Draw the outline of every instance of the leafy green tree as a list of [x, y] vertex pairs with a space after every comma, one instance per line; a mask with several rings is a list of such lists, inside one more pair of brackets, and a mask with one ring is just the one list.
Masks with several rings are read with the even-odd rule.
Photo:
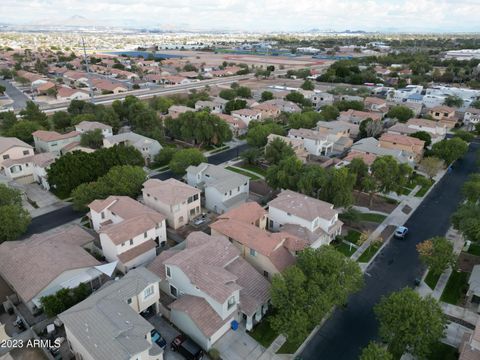
[[480, 203], [475, 203], [467, 202], [460, 205], [456, 212], [452, 216], [452, 223], [455, 229], [459, 230], [465, 238], [474, 242], [480, 243]]
[[271, 298], [272, 305], [275, 310], [275, 314], [271, 320], [271, 325], [277, 332], [285, 334], [292, 343], [301, 342], [315, 326], [319, 324], [324, 316], [335, 306], [345, 304], [349, 295], [361, 289], [363, 285], [363, 275], [357, 263], [347, 258], [331, 246], [323, 246], [317, 249], [308, 248], [299, 253], [296, 264], [283, 271], [281, 276], [277, 275], [272, 279]]
[[26, 106], [25, 108], [21, 110], [19, 114], [22, 116], [23, 120], [28, 121], [34, 122], [38, 124], [42, 127], [46, 129], [49, 129], [49, 124], [47, 115], [42, 111], [40, 110], [39, 106], [32, 101], [27, 101]]
[[58, 111], [53, 114], [52, 119], [53, 125], [56, 130], [63, 130], [63, 132], [66, 128], [71, 126], [71, 117], [69, 113], [64, 111]]
[[447, 97], [444, 101], [443, 105], [445, 105], [451, 107], [462, 107], [464, 102], [463, 99], [457, 96], [447, 96]]
[[238, 110], [246, 108], [247, 104], [245, 100], [237, 99], [233, 100], [231, 100], [226, 103], [225, 106], [225, 111], [227, 114], [231, 114], [232, 111]]
[[301, 113], [293, 113], [288, 116], [288, 124], [290, 128], [296, 129], [303, 128], [310, 129], [315, 127], [318, 121], [322, 120], [322, 116], [320, 113], [313, 111], [308, 111]]
[[219, 96], [220, 97], [226, 100], [234, 100], [237, 95], [236, 91], [232, 89], [224, 89], [220, 91]]
[[58, 291], [54, 294], [49, 295], [41, 297], [40, 301], [43, 309], [45, 313], [48, 317], [53, 317], [61, 313], [80, 302], [87, 298], [91, 293], [91, 289], [84, 283], [82, 283], [75, 288], [71, 289], [67, 288], [63, 288]]
[[96, 130], [89, 131], [82, 133], [80, 142], [81, 146], [88, 147], [94, 149], [98, 149], [102, 147], [103, 145], [103, 138], [102, 131], [99, 129], [94, 129]]
[[170, 98], [166, 97], [156, 97], [156, 96], [150, 100], [150, 105], [154, 110], [159, 111], [163, 114], [166, 114], [171, 106], [174, 105], [174, 101]]
[[363, 182], [365, 178], [369, 176], [369, 172], [368, 174], [369, 169], [368, 165], [360, 158], [353, 158], [348, 166], [349, 171], [354, 174], [355, 174], [356, 178], [356, 180], [355, 187], [360, 190], [364, 189], [363, 188]]
[[356, 181], [356, 177], [354, 173], [350, 172], [348, 168], [344, 167], [339, 169], [332, 167], [327, 170], [327, 180], [325, 185], [321, 189], [319, 198], [332, 204], [336, 207], [347, 207], [353, 203], [353, 191]]
[[5, 132], [5, 136], [15, 137], [25, 142], [29, 143], [33, 143], [33, 137], [32, 133], [43, 128], [36, 122], [26, 120], [22, 120], [17, 122], [6, 131]]
[[249, 129], [247, 135], [247, 143], [251, 146], [258, 147], [262, 147], [266, 145], [268, 140], [267, 137], [271, 134], [284, 135], [285, 131], [281, 125], [271, 122], [261, 123], [252, 121], [249, 125]]
[[467, 201], [471, 203], [477, 203], [480, 199], [480, 174], [476, 173], [478, 174], [474, 174], [470, 175], [469, 180], [464, 183], [462, 187], [462, 193]]
[[321, 109], [320, 116], [321, 120], [325, 121], [329, 121], [336, 120], [340, 114], [338, 108], [333, 105], [325, 105], [320, 108], [320, 111]]
[[365, 110], [364, 109], [364, 105], [363, 102], [354, 100], [340, 100], [342, 101], [335, 102], [334, 105], [339, 111], [346, 111], [350, 109], [361, 111]]
[[176, 174], [181, 175], [185, 174], [186, 170], [189, 166], [196, 166], [203, 162], [207, 161], [202, 152], [197, 149], [184, 149], [175, 153], [171, 160], [169, 164], [170, 169]]
[[420, 259], [429, 269], [433, 274], [439, 275], [445, 271], [448, 267], [456, 265], [456, 257], [454, 253], [453, 244], [449, 240], [444, 237], [434, 237], [420, 243], [416, 246]]
[[306, 99], [303, 94], [300, 93], [296, 91], [293, 91], [291, 92], [285, 96], [285, 100], [294, 102], [295, 103], [304, 106], [310, 106], [311, 104], [310, 100]]
[[169, 164], [169, 163], [172, 159], [174, 155], [178, 150], [178, 149], [171, 147], [165, 147], [155, 156], [154, 161], [155, 166], [160, 166], [158, 167], [164, 166]]
[[316, 88], [315, 87], [312, 81], [308, 80], [305, 80], [301, 87], [303, 90], [312, 91]]
[[413, 111], [409, 108], [405, 106], [399, 105], [395, 106], [393, 106], [388, 112], [386, 116], [390, 118], [394, 118], [403, 123], [407, 122], [409, 119], [414, 117], [415, 115]]
[[434, 345], [443, 337], [446, 320], [442, 310], [437, 301], [430, 296], [423, 298], [415, 291], [409, 287], [394, 293], [382, 299], [375, 307], [375, 312], [380, 323], [380, 335], [383, 340], [388, 343], [388, 347], [393, 356], [399, 359], [403, 353], [407, 352], [419, 358], [426, 358], [430, 353]]
[[473, 133], [463, 130], [459, 130], [455, 132], [453, 136], [461, 139], [468, 143], [474, 140], [475, 136]]
[[383, 346], [379, 344], [374, 342], [370, 342], [368, 346], [362, 350], [361, 357], [360, 355], [360, 360], [392, 360], [394, 359], [392, 354], [388, 352], [388, 350]]
[[1, 112], [0, 115], [0, 131], [3, 133], [7, 132], [10, 128], [18, 122], [16, 115], [13, 111], [9, 111], [5, 112]]
[[240, 154], [240, 157], [248, 164], [256, 164], [258, 159], [261, 155], [259, 149], [255, 148], [251, 148], [244, 151]]
[[288, 144], [280, 138], [276, 138], [267, 145], [265, 149], [265, 160], [271, 164], [278, 164], [282, 160], [291, 156], [295, 156], [295, 153], [293, 149], [290, 144]]
[[288, 189], [296, 191], [298, 187], [299, 181], [302, 177], [303, 164], [300, 160], [293, 156], [292, 157], [286, 158], [282, 160], [276, 165], [271, 166], [267, 169], [266, 178], [267, 183], [274, 189]]
[[97, 120], [95, 114], [91, 113], [87, 113], [85, 114], [80, 114], [72, 116], [71, 125], [74, 126], [84, 121], [88, 121], [92, 122]]
[[274, 98], [273, 93], [269, 91], [263, 91], [261, 94], [261, 100], [262, 102], [266, 101], [271, 100]]
[[17, 190], [2, 184], [0, 184], [0, 242], [8, 240], [15, 240], [22, 234], [25, 232], [30, 222], [30, 216], [26, 210], [22, 208], [21, 193]]
[[5, 93], [6, 89], [6, 87], [2, 85], [0, 85], [0, 94], [4, 95], [3, 94]]
[[472, 102], [471, 106], [474, 108], [479, 109], [480, 109], [480, 100], [475, 100], [477, 101]]
[[241, 86], [236, 89], [236, 95], [243, 98], [251, 98], [252, 96], [251, 89], [247, 87]]
[[306, 195], [311, 197], [318, 198], [320, 194], [319, 191], [321, 189], [327, 184], [327, 171], [323, 168], [317, 165], [313, 164], [308, 164], [303, 167], [302, 172], [300, 178], [298, 182], [298, 190], [302, 193]]
[[428, 156], [430, 157], [425, 157], [420, 161], [419, 166], [421, 170], [427, 174], [430, 178], [431, 180], [444, 166], [444, 161], [438, 158], [433, 156]]
[[437, 157], [445, 161], [445, 164], [449, 165], [456, 160], [464, 156], [468, 150], [468, 144], [463, 140], [457, 137], [449, 139], [445, 139], [432, 145], [432, 153]]
[[411, 134], [408, 136], [413, 137], [419, 139], [425, 142], [424, 147], [425, 148], [426, 148], [431, 145], [431, 136], [428, 132], [424, 131], [418, 131], [416, 132]]

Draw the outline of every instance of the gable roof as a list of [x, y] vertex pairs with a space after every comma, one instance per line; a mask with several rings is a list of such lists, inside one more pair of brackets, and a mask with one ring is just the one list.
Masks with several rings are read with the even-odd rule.
[[219, 192], [223, 193], [234, 188], [242, 185], [250, 179], [247, 176], [233, 172], [221, 166], [206, 163], [202, 163], [197, 166], [189, 166], [186, 170], [188, 174], [195, 174], [201, 173], [203, 177], [203, 181], [206, 186], [210, 186], [216, 188]]
[[33, 131], [32, 135], [37, 138], [41, 140], [46, 142], [57, 141], [72, 138], [80, 135], [80, 133], [76, 131], [72, 131], [68, 133], [62, 134], [59, 133], [55, 131], [50, 131], [38, 130], [34, 132]]
[[36, 234], [27, 239], [20, 241], [3, 242], [0, 246], [0, 274], [12, 286], [25, 303], [31, 300], [61, 274], [68, 270], [91, 267], [101, 264], [85, 250], [81, 247], [95, 238], [76, 224], [66, 229], [49, 234]]
[[425, 143], [425, 141], [412, 137], [404, 135], [395, 134], [389, 133], [383, 133], [379, 140], [382, 141], [409, 146], [414, 146], [423, 147]]
[[29, 149], [33, 149], [34, 148], [30, 145], [17, 138], [13, 137], [0, 137], [0, 153], [2, 153], [13, 147], [24, 147]]
[[97, 129], [112, 129], [112, 127], [108, 125], [95, 121], [83, 121], [81, 122], [74, 127], [85, 131], [89, 131]]
[[238, 221], [253, 224], [259, 220], [267, 214], [267, 211], [256, 202], [246, 202], [230, 210], [225, 213], [218, 216], [218, 219], [234, 219]]
[[200, 190], [173, 178], [168, 179], [163, 181], [156, 179], [150, 179], [146, 181], [143, 185], [143, 189], [150, 195], [158, 198], [161, 202], [172, 205], [179, 204], [183, 202], [188, 200], [188, 198], [196, 194], [200, 194]]

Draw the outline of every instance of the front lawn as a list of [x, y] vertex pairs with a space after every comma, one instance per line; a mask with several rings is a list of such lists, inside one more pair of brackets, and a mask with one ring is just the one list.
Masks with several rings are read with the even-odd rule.
[[363, 263], [368, 263], [373, 256], [375, 255], [382, 245], [384, 243], [377, 241], [370, 244], [370, 246], [362, 253], [363, 254], [359, 257], [358, 262]]
[[428, 360], [457, 360], [459, 355], [458, 352], [457, 348], [448, 345], [440, 342], [436, 344], [435, 344], [429, 357], [428, 356]]
[[355, 247], [343, 242], [340, 242], [336, 243], [332, 243], [332, 244], [336, 250], [340, 252], [346, 256], [349, 257], [358, 249]]
[[256, 180], [260, 179], [259, 177], [251, 173], [246, 172], [236, 168], [228, 166], [226, 169], [243, 175], [248, 177], [252, 180]]
[[478, 256], [480, 256], [480, 245], [478, 244], [471, 243], [469, 247], [467, 252], [470, 254]]
[[267, 317], [264, 317], [261, 322], [256, 325], [248, 334], [264, 347], [268, 348], [278, 335], [271, 327]]
[[430, 271], [429, 271], [427, 275], [424, 280], [424, 281], [432, 290], [435, 289], [437, 283], [441, 275], [442, 274], [436, 274]]
[[361, 236], [361, 234], [359, 231], [353, 230], [348, 230], [348, 232], [344, 239], [345, 240], [354, 244], [357, 244]]
[[386, 217], [385, 215], [374, 213], [360, 213], [359, 216], [359, 220], [362, 221], [372, 222], [379, 223], [383, 222]]
[[441, 296], [440, 300], [451, 304], [456, 305], [460, 302], [462, 298], [468, 289], [468, 283], [469, 273], [457, 271], [453, 271]]
[[287, 337], [287, 341], [281, 346], [277, 352], [279, 354], [294, 354], [300, 346], [301, 345], [303, 341], [299, 343], [290, 342]]
[[244, 164], [239, 167], [245, 168], [244, 169], [252, 171], [260, 175], [265, 176], [267, 171], [261, 167], [257, 165], [249, 164]]

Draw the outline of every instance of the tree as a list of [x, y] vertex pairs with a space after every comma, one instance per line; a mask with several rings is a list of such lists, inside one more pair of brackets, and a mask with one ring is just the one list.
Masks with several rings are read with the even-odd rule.
[[360, 360], [393, 360], [393, 357], [391, 353], [389, 353], [387, 349], [383, 346], [379, 344], [374, 342], [370, 342], [368, 346], [362, 350], [361, 357], [360, 355]]
[[374, 310], [380, 323], [380, 335], [383, 340], [388, 343], [388, 347], [394, 357], [399, 358], [403, 353], [407, 352], [419, 358], [424, 358], [429, 355], [433, 345], [439, 341], [443, 336], [446, 320], [441, 308], [436, 300], [430, 296], [423, 298], [411, 288], [406, 288], [398, 292], [393, 293], [387, 297], [383, 297], [379, 304], [376, 305]]
[[339, 111], [346, 111], [350, 109], [361, 111], [365, 110], [364, 109], [364, 105], [363, 102], [354, 100], [348, 101], [350, 100], [340, 100], [342, 101], [335, 102], [334, 105]]
[[433, 156], [428, 156], [430, 157], [424, 157], [419, 164], [420, 169], [427, 174], [430, 178], [431, 180], [444, 166], [444, 161], [438, 158]]
[[241, 86], [236, 89], [236, 95], [243, 98], [251, 98], [252, 96], [251, 89], [247, 87]]
[[303, 128], [310, 129], [315, 127], [318, 121], [322, 120], [322, 115], [315, 111], [307, 111], [302, 113], [293, 113], [288, 116], [288, 124], [290, 128], [297, 129]]
[[452, 216], [452, 223], [455, 229], [459, 230], [465, 238], [474, 242], [480, 243], [480, 203], [467, 202], [461, 205], [460, 205], [456, 212]]
[[445, 161], [445, 164], [449, 165], [456, 160], [464, 156], [468, 149], [468, 144], [463, 140], [457, 137], [449, 139], [445, 139], [432, 145], [432, 153], [437, 157]]
[[184, 149], [175, 153], [171, 160], [169, 164], [170, 169], [177, 175], [181, 175], [185, 174], [186, 170], [189, 166], [196, 166], [203, 162], [207, 161], [202, 152], [197, 149]]
[[94, 149], [98, 149], [102, 147], [103, 145], [103, 138], [102, 131], [99, 129], [94, 129], [96, 130], [89, 131], [82, 133], [80, 142], [81, 146], [88, 147]]
[[472, 133], [464, 130], [459, 130], [455, 132], [453, 136], [461, 139], [468, 143], [469, 142], [471, 142], [475, 137], [476, 136]]
[[49, 128], [49, 124], [48, 119], [46, 114], [40, 110], [39, 106], [32, 101], [27, 101], [26, 106], [25, 108], [21, 110], [19, 114], [22, 116], [23, 120], [34, 122], [47, 129]]
[[281, 125], [274, 123], [270, 122], [262, 123], [254, 122], [250, 122], [248, 131], [247, 136], [247, 143], [251, 146], [258, 147], [262, 147], [266, 145], [268, 140], [267, 139], [268, 135], [272, 134], [283, 135], [285, 134], [285, 131]]
[[18, 122], [16, 115], [13, 111], [9, 111], [5, 112], [0, 112], [0, 129], [2, 133], [3, 133], [7, 132], [10, 128]]
[[229, 114], [233, 111], [242, 109], [246, 108], [247, 104], [245, 100], [237, 99], [236, 100], [232, 100], [228, 101], [225, 105], [225, 111], [228, 115]]
[[303, 90], [312, 91], [316, 88], [315, 87], [312, 81], [308, 80], [305, 80], [301, 87]]
[[279, 138], [275, 138], [266, 146], [265, 151], [265, 160], [271, 164], [278, 164], [282, 160], [291, 156], [295, 156], [295, 153], [291, 145], [286, 143], [286, 142]]
[[476, 173], [478, 174], [474, 174], [470, 175], [469, 180], [464, 183], [462, 187], [462, 193], [467, 201], [471, 203], [477, 203], [480, 199], [480, 174]]
[[363, 277], [360, 268], [356, 262], [349, 259], [330, 246], [323, 246], [317, 249], [308, 248], [299, 253], [297, 260], [297, 264], [289, 267], [282, 274], [273, 277], [271, 292], [271, 299], [272, 305], [275, 310], [275, 314], [271, 320], [271, 325], [277, 332], [286, 334], [290, 342], [301, 342], [315, 326], [319, 324], [325, 315], [335, 306], [345, 304], [349, 295], [361, 289], [363, 285]]
[[247, 164], [255, 164], [260, 156], [261, 154], [258, 148], [251, 148], [242, 152], [240, 155], [241, 158], [246, 161]]
[[428, 132], [424, 131], [418, 131], [416, 132], [411, 134], [408, 136], [413, 137], [419, 139], [425, 142], [424, 147], [425, 148], [426, 148], [431, 145], [431, 136]]
[[18, 190], [10, 188], [6, 185], [0, 184], [0, 242], [4, 241], [15, 240], [26, 231], [30, 221], [30, 215], [26, 210], [22, 208], [21, 194]]
[[52, 119], [53, 124], [55, 129], [58, 130], [63, 130], [63, 132], [66, 128], [71, 126], [71, 117], [69, 113], [64, 111], [58, 111], [53, 114]]
[[369, 168], [367, 164], [360, 158], [353, 158], [348, 166], [349, 171], [354, 174], [355, 174], [356, 178], [355, 188], [362, 190], [363, 188], [363, 182], [365, 178], [369, 176], [368, 172]]
[[327, 182], [327, 171], [320, 166], [314, 164], [310, 164], [304, 166], [299, 180], [297, 186], [299, 191], [306, 195], [316, 198], [320, 197], [319, 190], [326, 186]]
[[456, 257], [453, 251], [453, 244], [449, 240], [444, 237], [434, 237], [420, 243], [416, 246], [420, 259], [430, 270], [433, 274], [439, 275], [450, 266], [454, 266], [456, 262]]
[[479, 109], [480, 109], [480, 100], [475, 100], [477, 101], [472, 102], [471, 106], [474, 108]]
[[220, 91], [219, 96], [220, 97], [226, 100], [231, 100], [235, 99], [235, 98], [237, 94], [235, 90], [231, 89], [224, 89]]
[[457, 96], [447, 96], [444, 101], [443, 105], [445, 105], [451, 107], [462, 107], [464, 102], [463, 99]]
[[273, 93], [269, 91], [263, 91], [261, 94], [261, 100], [262, 102], [266, 101], [271, 100], [274, 98]]
[[415, 117], [414, 111], [409, 108], [405, 106], [399, 105], [395, 106], [393, 106], [388, 112], [386, 116], [390, 118], [394, 118], [398, 120], [400, 122], [404, 123], [411, 118]]
[[323, 200], [332, 203], [336, 207], [347, 207], [353, 203], [353, 191], [356, 181], [356, 177], [354, 173], [350, 172], [348, 168], [344, 167], [339, 169], [332, 167], [327, 170], [326, 184], [321, 189], [319, 198]]
[[320, 116], [321, 120], [326, 121], [336, 120], [340, 114], [338, 108], [332, 105], [325, 105], [320, 108]]
[[303, 164], [300, 160], [293, 156], [288, 158], [283, 159], [276, 165], [271, 166], [267, 169], [266, 178], [267, 183], [274, 189], [288, 189], [296, 191], [298, 187], [299, 181], [302, 177]]
[[311, 102], [304, 97], [304, 95], [296, 91], [293, 91], [291, 92], [285, 96], [285, 100], [291, 101], [298, 104], [303, 106], [307, 106], [311, 105]]
[[150, 106], [157, 111], [159, 111], [163, 114], [166, 114], [171, 106], [174, 105], [174, 101], [170, 98], [166, 97], [156, 97], [156, 96], [150, 100]]
[[29, 143], [33, 143], [33, 137], [32, 133], [43, 128], [37, 123], [32, 121], [22, 120], [17, 122], [6, 131], [5, 132], [5, 136], [15, 137], [25, 142]]
[[174, 155], [178, 150], [176, 148], [170, 147], [165, 147], [155, 156], [154, 161], [155, 166], [160, 166], [158, 167], [164, 166], [169, 164], [169, 163], [172, 159]]
[[0, 85], [0, 94], [4, 95], [3, 94], [5, 93], [6, 89], [6, 87], [2, 85]]

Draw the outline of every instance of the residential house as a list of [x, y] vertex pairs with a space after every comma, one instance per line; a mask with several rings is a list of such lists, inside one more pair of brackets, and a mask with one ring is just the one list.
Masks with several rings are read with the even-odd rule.
[[73, 89], [68, 87], [62, 86], [57, 89], [57, 99], [60, 100], [64, 101], [77, 100], [85, 100], [89, 99], [90, 95], [86, 91], [78, 89]]
[[[266, 101], [262, 103], [265, 104], [273, 105], [280, 109], [281, 112], [292, 113], [297, 112], [301, 112], [301, 108], [296, 104], [290, 101], [288, 101], [281, 99], [274, 99]], [[274, 92], [275, 96], [276, 92]]]
[[119, 82], [110, 81], [105, 79], [92, 79], [92, 86], [102, 93], [107, 93], [107, 94], [111, 93], [116, 94], [127, 91], [128, 90], [127, 86], [126, 86]]
[[201, 213], [201, 191], [196, 188], [172, 178], [163, 181], [155, 179], [149, 179], [143, 185], [143, 200], [147, 206], [161, 213], [166, 216], [167, 225], [173, 229], [177, 229], [187, 224]]
[[264, 119], [270, 118], [274, 118], [278, 117], [281, 113], [281, 112], [280, 108], [272, 104], [262, 103], [259, 104], [254, 106], [253, 105], [253, 109], [258, 110], [261, 112], [261, 118]]
[[318, 248], [319, 246], [329, 244], [336, 236], [341, 234], [343, 222], [338, 219], [338, 211], [335, 210], [333, 204], [320, 200], [295, 192], [288, 190], [284, 190], [274, 199], [268, 203], [268, 209], [269, 229], [276, 231], [284, 231], [307, 241], [312, 248]]
[[105, 137], [113, 136], [112, 127], [108, 125], [99, 122], [93, 121], [83, 121], [76, 125], [75, 126], [75, 130], [79, 132], [79, 133], [83, 133], [96, 130], [97, 129], [101, 130], [102, 135], [105, 139]]
[[35, 88], [36, 93], [39, 95], [48, 95], [49, 91], [51, 91], [55, 90], [56, 86], [55, 83], [48, 81], [46, 82], [41, 84]]
[[384, 116], [380, 113], [376, 112], [371, 112], [359, 111], [351, 109], [350, 110], [344, 111], [341, 112], [339, 117], [338, 120], [348, 122], [359, 125], [360, 123], [369, 118], [375, 121], [380, 121], [383, 117]]
[[464, 118], [464, 122], [467, 127], [472, 130], [475, 128], [476, 124], [480, 123], [480, 109], [479, 109], [471, 107], [465, 111]]
[[63, 78], [73, 84], [79, 85], [82, 86], [89, 86], [89, 81], [87, 73], [75, 71], [68, 71], [63, 74]]
[[327, 132], [336, 134], [340, 133], [343, 136], [348, 136], [353, 139], [357, 138], [359, 131], [359, 125], [353, 124], [352, 123], [338, 120], [333, 121], [321, 121], [317, 122], [317, 130], [323, 132]]
[[255, 324], [261, 320], [268, 308], [270, 283], [252, 267], [240, 254], [239, 250], [226, 239], [220, 236], [210, 236], [202, 232], [193, 232], [186, 237], [183, 249], [168, 250], [159, 255], [148, 268], [160, 278], [160, 289], [175, 300], [168, 305], [169, 309], [168, 315], [171, 322], [190, 337], [204, 349], [208, 350], [214, 346], [215, 342], [231, 329], [235, 322], [240, 323], [248, 330], [252, 329]]
[[255, 109], [242, 109], [238, 110], [231, 111], [231, 115], [241, 120], [248, 126], [251, 120], [252, 121], [260, 121], [262, 118], [262, 111]]
[[177, 118], [179, 115], [188, 112], [192, 112], [196, 110], [194, 109], [186, 106], [180, 105], [172, 105], [168, 110], [168, 115], [173, 118]]
[[186, 179], [188, 184], [202, 190], [205, 198], [205, 207], [210, 210], [220, 214], [225, 212], [245, 202], [249, 195], [249, 177], [237, 173], [226, 169], [222, 166], [205, 163], [202, 163], [197, 166], [189, 166], [187, 169]]
[[124, 273], [132, 269], [150, 262], [156, 255], [156, 248], [165, 246], [167, 238], [166, 231], [165, 216], [126, 196], [110, 196], [104, 200], [96, 200], [88, 205], [90, 210], [89, 215], [93, 229], [99, 233], [103, 254], [108, 261], [118, 261], [117, 268]]
[[256, 202], [247, 202], [242, 204], [237, 207], [230, 210], [223, 214], [219, 215], [217, 219], [232, 219], [240, 221], [244, 223], [248, 223], [266, 231], [268, 223], [267, 218], [268, 212], [261, 206]]
[[273, 233], [262, 229], [254, 225], [249, 222], [245, 222], [239, 219], [229, 218], [225, 219], [221, 218], [210, 225], [212, 236], [223, 236], [232, 242], [232, 243], [240, 252], [241, 256], [255, 268], [259, 273], [264, 275], [267, 279], [271, 279], [274, 275], [280, 273], [288, 267], [294, 264], [296, 260], [295, 256], [297, 252], [302, 250], [308, 246], [308, 242], [291, 234], [284, 232], [277, 232]]
[[35, 145], [35, 149], [39, 152], [51, 152], [56, 154], [60, 154], [63, 148], [68, 145], [72, 143], [80, 141], [81, 134], [76, 131], [72, 131], [68, 133], [62, 134], [55, 131], [50, 131], [38, 130], [32, 133], [34, 140]]
[[388, 133], [398, 134], [405, 135], [410, 135], [417, 132], [422, 131], [427, 132], [431, 137], [433, 143], [440, 141], [445, 138], [446, 134], [446, 126], [432, 120], [422, 119], [412, 118], [414, 119], [409, 119], [407, 123], [398, 123], [388, 129]]
[[159, 279], [155, 274], [144, 268], [138, 268], [131, 271], [122, 278], [108, 283], [103, 287], [81, 302], [60, 314], [59, 318], [64, 325], [67, 341], [75, 359], [115, 360], [163, 360], [163, 350], [152, 339], [153, 325], [139, 314], [148, 309], [157, 309], [159, 301]]
[[291, 129], [288, 134], [288, 138], [302, 140], [304, 147], [308, 153], [316, 156], [327, 155], [332, 152], [333, 148], [333, 142], [326, 133], [322, 133], [318, 131], [309, 129]]
[[312, 103], [312, 106], [317, 109], [320, 109], [322, 106], [329, 105], [333, 104], [334, 100], [334, 96], [332, 94], [324, 92], [315, 91], [311, 94], [308, 97]]
[[376, 139], [372, 137], [364, 138], [360, 140], [353, 144], [351, 148], [351, 152], [362, 153], [369, 155], [372, 154], [378, 157], [381, 156], [386, 156], [388, 155], [393, 157], [400, 163], [406, 163], [413, 167], [415, 164], [415, 154], [398, 149], [387, 148], [380, 146], [380, 142]]
[[7, 178], [21, 184], [27, 184], [35, 182], [39, 183], [44, 189], [49, 190], [49, 186], [46, 172], [49, 167], [55, 160], [57, 156], [53, 153], [41, 153], [18, 159], [12, 159], [4, 161], [3, 165], [5, 174]]
[[116, 135], [110, 136], [103, 139], [103, 147], [108, 148], [112, 147], [115, 145], [123, 145], [132, 146], [140, 151], [147, 165], [151, 163], [156, 155], [161, 151], [162, 147], [158, 141], [132, 132], [127, 132], [125, 133], [120, 133]]
[[350, 164], [353, 159], [357, 158], [361, 159], [364, 163], [370, 167], [373, 163], [377, 157], [377, 155], [371, 153], [367, 153], [352, 151], [350, 151], [347, 155], [347, 156], [342, 159], [342, 163], [337, 167], [345, 166], [349, 164]]
[[15, 160], [24, 158], [32, 156], [34, 153], [33, 147], [30, 145], [14, 137], [0, 137], [0, 170], [4, 169], [3, 163], [8, 160]]
[[458, 360], [480, 360], [480, 320], [478, 320], [475, 327], [473, 333], [470, 331], [466, 331], [463, 336], [459, 348], [459, 356]]
[[414, 154], [415, 161], [418, 161], [422, 158], [425, 141], [410, 136], [388, 133], [383, 133], [379, 139], [379, 144], [381, 148], [400, 150], [409, 153]]
[[374, 97], [366, 97], [364, 101], [365, 109], [372, 112], [378, 112], [384, 115], [388, 112], [388, 106], [386, 100], [380, 98]]
[[287, 137], [275, 134], [271, 134], [267, 136], [268, 144], [270, 144], [274, 139], [279, 139], [291, 146], [295, 153], [295, 156], [304, 163], [306, 163], [309, 154], [305, 147], [304, 142], [303, 140], [294, 138]]
[[227, 122], [232, 133], [234, 137], [238, 137], [243, 135], [247, 133], [248, 127], [246, 123], [242, 120], [227, 114], [216, 114], [217, 116]]
[[429, 115], [435, 120], [447, 126], [448, 129], [454, 128], [458, 121], [458, 119], [455, 114], [455, 108], [450, 107], [441, 105], [443, 106], [437, 106], [432, 108], [428, 111], [428, 115]]
[[15, 292], [20, 300], [28, 307], [30, 311], [35, 312], [41, 307], [40, 299], [44, 296], [56, 293], [63, 288], [75, 288], [81, 283], [90, 284], [93, 288], [97, 288], [101, 285], [104, 275], [110, 276], [113, 271], [112, 266], [102, 264], [86, 250], [87, 245], [93, 241], [94, 237], [88, 232], [77, 225], [73, 225], [51, 233], [36, 234], [24, 240], [18, 241], [6, 241], [0, 244], [0, 275]]
[[200, 100], [196, 102], [195, 107], [196, 111], [200, 110], [205, 109], [205, 108], [210, 109], [211, 113], [218, 114], [222, 113], [225, 109], [225, 105], [227, 101], [221, 98], [215, 98], [214, 100], [210, 101], [204, 101]]

